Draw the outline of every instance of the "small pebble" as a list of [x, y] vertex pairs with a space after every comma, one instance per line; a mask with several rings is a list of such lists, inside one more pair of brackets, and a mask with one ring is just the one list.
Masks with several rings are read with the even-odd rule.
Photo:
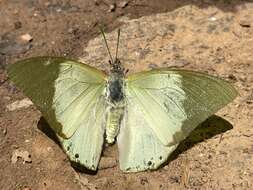
[[7, 129], [5, 129], [7, 128], [3, 129], [3, 134], [6, 135], [7, 133]]
[[212, 21], [216, 21], [218, 19], [215, 17], [210, 17], [209, 20]]
[[72, 34], [74, 30], [72, 29], [74, 28], [70, 28], [66, 31], [70, 34]]
[[116, 9], [116, 4], [111, 4], [109, 7], [108, 13], [109, 12], [114, 12]]
[[18, 160], [18, 158], [21, 158], [23, 160], [23, 164], [27, 163], [31, 163], [32, 161], [30, 153], [27, 151], [19, 150], [17, 149], [13, 151], [11, 159], [12, 164], [15, 164]]
[[21, 35], [20, 38], [22, 41], [26, 42], [30, 42], [34, 39], [33, 38], [30, 34], [26, 33], [28, 34]]
[[122, 8], [122, 9], [126, 7], [127, 7], [129, 2], [128, 1], [124, 1], [120, 3], [119, 3], [118, 7]]
[[251, 27], [251, 23], [249, 21], [245, 20], [241, 20], [239, 23], [241, 27], [243, 27], [247, 28]]
[[12, 103], [6, 106], [7, 110], [10, 111], [14, 111], [18, 109], [25, 108], [27, 108], [31, 106], [32, 105], [34, 104], [27, 98], [22, 99], [24, 100], [19, 100]]

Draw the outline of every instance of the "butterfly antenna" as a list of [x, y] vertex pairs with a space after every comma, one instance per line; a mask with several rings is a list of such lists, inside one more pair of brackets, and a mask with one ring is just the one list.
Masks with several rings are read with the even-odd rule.
[[117, 59], [118, 51], [119, 43], [120, 33], [120, 29], [118, 29], [118, 33], [117, 44], [115, 58], [115, 62]]
[[101, 26], [100, 29], [104, 39], [108, 53], [110, 57], [111, 63], [113, 63], [113, 59], [111, 55], [107, 41], [105, 35], [105, 34]]

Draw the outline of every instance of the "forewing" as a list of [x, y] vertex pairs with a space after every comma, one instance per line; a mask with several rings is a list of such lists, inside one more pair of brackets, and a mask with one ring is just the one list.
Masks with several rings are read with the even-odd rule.
[[92, 170], [96, 170], [99, 162], [103, 145], [104, 140], [105, 122], [105, 116], [104, 118], [105, 110], [105, 100], [102, 96], [95, 104], [92, 109], [89, 110], [88, 114], [85, 118], [85, 120], [72, 136], [68, 139], [63, 138], [59, 136], [58, 137], [61, 143], [63, 148], [69, 157], [71, 161], [77, 163], [86, 168]]
[[141, 171], [157, 169], [161, 164], [165, 162], [172, 151], [174, 151], [177, 146], [178, 145], [164, 146], [154, 133], [150, 125], [147, 121], [140, 108], [136, 103], [136, 96], [128, 96], [127, 97], [124, 117], [121, 123], [120, 131], [117, 140], [119, 151], [119, 156], [120, 168], [125, 172], [137, 172]]
[[86, 122], [85, 120], [96, 102], [102, 94], [105, 88], [105, 81], [106, 75], [102, 72], [85, 64], [59, 57], [37, 57], [20, 61], [8, 67], [8, 74], [11, 80], [31, 99], [41, 112], [55, 132], [59, 135], [65, 138], [71, 137], [74, 133], [82, 124]]
[[197, 72], [191, 71], [167, 69], [161, 69], [159, 70], [155, 70], [134, 74], [129, 76], [126, 83], [127, 85], [126, 89], [132, 97], [135, 97], [134, 102], [140, 109], [148, 125], [164, 145], [172, 145], [177, 144], [181, 141], [199, 124], [230, 102], [237, 96], [237, 92], [232, 85], [221, 79]]

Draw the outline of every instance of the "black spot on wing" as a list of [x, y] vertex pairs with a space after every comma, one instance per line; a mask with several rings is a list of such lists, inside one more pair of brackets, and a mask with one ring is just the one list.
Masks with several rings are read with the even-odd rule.
[[147, 165], [148, 163], [148, 166], [150, 166], [152, 165], [152, 161], [148, 161]]

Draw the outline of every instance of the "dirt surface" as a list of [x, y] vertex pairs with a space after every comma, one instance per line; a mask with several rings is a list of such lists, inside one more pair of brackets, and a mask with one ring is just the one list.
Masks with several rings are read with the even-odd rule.
[[[114, 11], [113, 1], [64, 0], [60, 1], [30, 0], [19, 1], [15, 0], [0, 0], [0, 135], [0, 189], [7, 190], [78, 189], [129, 190], [140, 189], [151, 190], [164, 189], [253, 189], [253, 115], [252, 111], [253, 105], [253, 4], [249, 1], [212, 0], [198, 1], [180, 1], [164, 0], [150, 1], [144, 0], [118, 1]], [[185, 140], [171, 156], [166, 164], [156, 171], [131, 174], [124, 174], [118, 169], [117, 146], [108, 147], [103, 154], [98, 172], [92, 173], [84, 173], [74, 170], [66, 156], [58, 145], [46, 130], [47, 126], [40, 113], [23, 94], [8, 81], [5, 66], [19, 59], [27, 57], [43, 55], [56, 55], [72, 57], [102, 69], [108, 70], [108, 59], [105, 48], [98, 29], [98, 25], [105, 25], [111, 49], [115, 49], [116, 31], [119, 26], [122, 30], [120, 49], [120, 57], [124, 66], [132, 72], [158, 67], [164, 67], [173, 66], [201, 71], [219, 76], [233, 83], [239, 92], [239, 96], [233, 102], [203, 123]]]

